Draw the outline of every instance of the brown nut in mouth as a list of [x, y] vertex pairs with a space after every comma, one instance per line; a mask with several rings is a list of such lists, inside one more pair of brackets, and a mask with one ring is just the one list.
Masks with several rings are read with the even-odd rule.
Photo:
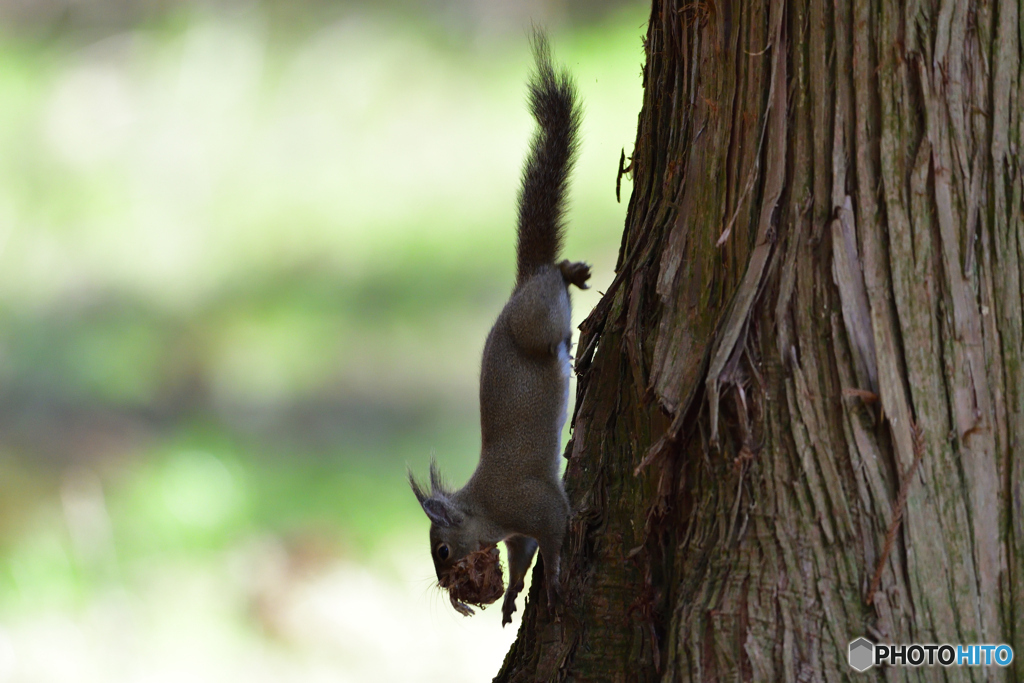
[[467, 617], [475, 613], [468, 605], [472, 604], [482, 609], [502, 596], [504, 592], [503, 569], [500, 561], [499, 552], [496, 546], [491, 546], [469, 554], [453, 565], [439, 580], [439, 585], [448, 591], [451, 602], [455, 610]]

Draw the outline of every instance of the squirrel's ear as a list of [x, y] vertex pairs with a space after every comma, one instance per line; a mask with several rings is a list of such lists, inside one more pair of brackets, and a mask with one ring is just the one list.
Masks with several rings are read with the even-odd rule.
[[409, 482], [414, 494], [421, 505], [422, 506], [428, 498], [426, 493], [417, 482], [411, 470], [408, 470], [408, 476]]
[[463, 520], [462, 515], [457, 512], [448, 502], [439, 498], [433, 497], [421, 502], [421, 504], [425, 512], [432, 522], [442, 527], [448, 528], [461, 525]]

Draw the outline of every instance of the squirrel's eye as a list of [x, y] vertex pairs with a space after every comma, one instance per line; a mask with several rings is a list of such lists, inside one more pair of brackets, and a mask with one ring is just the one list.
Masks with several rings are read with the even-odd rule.
[[437, 552], [438, 556], [442, 561], [448, 559], [449, 555], [449, 549], [446, 544], [442, 543], [437, 548]]

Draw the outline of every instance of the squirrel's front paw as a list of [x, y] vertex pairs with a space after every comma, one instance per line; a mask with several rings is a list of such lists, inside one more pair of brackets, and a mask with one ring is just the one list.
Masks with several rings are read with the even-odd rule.
[[576, 285], [579, 289], [587, 289], [589, 285], [585, 284], [590, 277], [590, 269], [589, 265], [583, 262], [571, 262], [566, 259], [557, 264], [565, 282]]
[[516, 610], [515, 599], [515, 595], [506, 594], [502, 607], [502, 626], [512, 623], [512, 615]]
[[522, 590], [524, 586], [524, 582], [520, 580], [514, 584], [510, 585], [505, 594], [502, 609], [503, 618], [502, 623], [503, 628], [507, 624], [511, 623], [512, 619], [512, 615], [516, 610], [515, 602], [518, 595]]

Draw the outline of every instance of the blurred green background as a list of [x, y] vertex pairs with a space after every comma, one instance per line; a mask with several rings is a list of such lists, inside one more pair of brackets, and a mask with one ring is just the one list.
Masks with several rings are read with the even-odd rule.
[[530, 22], [549, 27], [556, 59], [574, 71], [585, 106], [581, 156], [572, 183], [567, 256], [594, 264], [593, 289], [575, 298], [577, 324], [611, 280], [630, 185], [614, 200], [619, 150], [631, 151], [640, 103], [646, 2], [452, 0], [425, 2], [191, 2], [108, 0], [1, 0], [0, 5], [0, 681], [478, 681], [493, 677], [519, 624], [502, 630], [496, 606], [471, 620], [457, 616], [434, 586], [424, 517], [405, 483], [406, 465], [423, 475], [432, 452], [455, 483], [470, 475], [478, 453], [476, 373], [485, 335], [509, 293], [514, 273], [514, 222], [519, 173], [533, 127], [524, 103]]

